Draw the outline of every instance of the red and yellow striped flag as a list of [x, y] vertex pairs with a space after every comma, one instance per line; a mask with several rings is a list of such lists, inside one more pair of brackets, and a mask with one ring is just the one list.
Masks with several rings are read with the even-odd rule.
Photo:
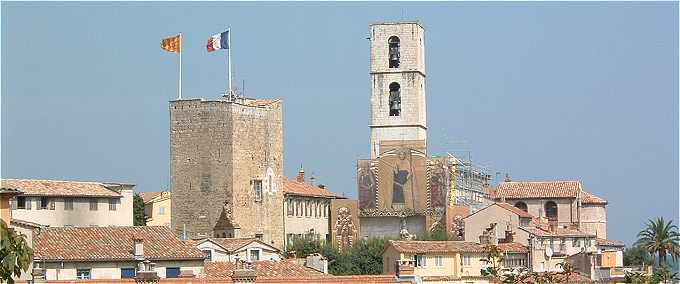
[[162, 49], [166, 51], [176, 53], [180, 53], [181, 49], [181, 35], [177, 35], [175, 36], [162, 39], [160, 44], [161, 48]]

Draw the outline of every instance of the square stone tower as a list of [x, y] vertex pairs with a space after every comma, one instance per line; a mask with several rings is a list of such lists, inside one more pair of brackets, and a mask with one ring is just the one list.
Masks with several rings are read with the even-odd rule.
[[388, 149], [380, 149], [380, 144], [386, 141], [419, 141], [425, 147], [426, 139], [425, 59], [424, 46], [424, 27], [416, 22], [388, 22], [370, 25], [370, 44], [371, 116], [370, 122], [371, 136], [371, 159], [375, 158]]
[[283, 223], [282, 162], [283, 158], [281, 101], [275, 100], [260, 100], [244, 98], [223, 98], [213, 100], [193, 99], [171, 101], [169, 106], [170, 114], [170, 170], [172, 199], [171, 226], [176, 234], [190, 238], [213, 237], [256, 237], [277, 247], [283, 247]]

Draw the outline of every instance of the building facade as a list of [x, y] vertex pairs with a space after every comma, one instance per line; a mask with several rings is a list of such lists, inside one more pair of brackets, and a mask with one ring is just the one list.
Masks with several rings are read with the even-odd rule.
[[600, 238], [606, 238], [606, 209], [607, 201], [583, 190], [581, 181], [548, 181], [542, 182], [506, 181], [498, 184], [495, 191], [494, 197], [496, 201], [509, 203], [537, 217], [544, 218], [553, 226], [564, 228], [570, 228], [574, 227], [582, 231], [596, 236]]
[[239, 260], [243, 261], [282, 260], [280, 252], [277, 248], [273, 247], [253, 238], [209, 238], [207, 239], [192, 241], [196, 243], [196, 247], [207, 255], [207, 261], [214, 262], [235, 262]]
[[154, 267], [147, 267], [157, 273], [160, 278], [177, 278], [183, 272], [199, 278], [203, 273], [205, 255], [191, 244], [180, 240], [174, 235], [168, 227], [160, 226], [153, 227], [145, 226], [133, 227], [54, 227], [43, 228], [35, 239], [33, 264], [38, 270], [41, 277], [47, 281], [56, 280], [109, 279], [133, 278], [141, 269], [142, 265], [147, 260], [154, 263]]
[[220, 99], [211, 100], [195, 99], [170, 101], [171, 189], [172, 198], [171, 215], [171, 226], [175, 233], [192, 238], [219, 237], [254, 237], [277, 247], [283, 247], [283, 215], [282, 168], [283, 152], [282, 105], [280, 101], [225, 97]]
[[283, 182], [284, 200], [283, 208], [285, 217], [284, 222], [285, 243], [286, 247], [293, 242], [295, 238], [312, 237], [325, 241], [330, 241], [331, 235], [330, 209], [332, 201], [336, 199], [344, 199], [344, 197], [329, 191], [322, 187], [306, 182], [304, 174], [304, 170], [301, 168], [295, 180], [284, 178]]
[[144, 213], [146, 218], [146, 226], [170, 226], [171, 222], [171, 195], [169, 191], [163, 191], [161, 192], [142, 192], [140, 195], [144, 202]]
[[41, 180], [19, 179], [4, 179], [0, 182], [2, 188], [21, 190], [24, 193], [13, 198], [11, 202], [12, 218], [16, 220], [28, 221], [45, 226], [57, 227], [70, 226], [133, 226], [133, 211], [132, 204], [134, 188], [132, 184], [92, 182]]

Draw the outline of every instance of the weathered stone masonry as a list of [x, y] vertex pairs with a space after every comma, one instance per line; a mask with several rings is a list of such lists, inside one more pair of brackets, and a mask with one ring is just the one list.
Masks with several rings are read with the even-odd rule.
[[[172, 229], [181, 236], [185, 227], [189, 238], [222, 236], [239, 237], [260, 237], [266, 242], [279, 247], [283, 245], [283, 196], [281, 188], [283, 150], [282, 137], [282, 110], [280, 101], [239, 98], [210, 100], [196, 99], [170, 101], [170, 137], [172, 209]], [[261, 186], [261, 198], [256, 198], [256, 183]]]

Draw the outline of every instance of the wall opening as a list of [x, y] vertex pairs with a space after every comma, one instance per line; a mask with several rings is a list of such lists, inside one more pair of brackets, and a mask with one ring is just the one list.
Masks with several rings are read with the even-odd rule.
[[390, 107], [389, 115], [392, 116], [400, 116], [401, 108], [400, 87], [399, 83], [394, 82], [389, 85], [390, 92], [389, 90], [389, 109]]
[[388, 39], [389, 49], [389, 68], [399, 68], [400, 62], [400, 41], [398, 37], [394, 36], [393, 36]]

